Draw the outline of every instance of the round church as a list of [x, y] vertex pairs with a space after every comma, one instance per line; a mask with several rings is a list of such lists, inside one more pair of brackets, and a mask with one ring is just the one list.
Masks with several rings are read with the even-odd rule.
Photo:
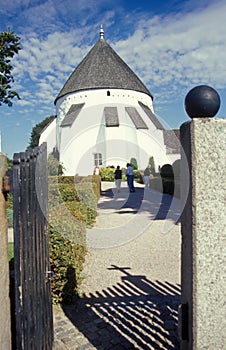
[[46, 142], [48, 153], [54, 152], [65, 169], [65, 175], [91, 175], [95, 165], [102, 167], [118, 165], [124, 167], [132, 158], [136, 159], [139, 169], [143, 169], [147, 166], [150, 157], [153, 157], [157, 167], [167, 163], [171, 164], [180, 157], [178, 130], [170, 130], [165, 128], [154, 113], [153, 104], [153, 96], [147, 88], [139, 78], [111, 47], [105, 40], [102, 26], [100, 32], [100, 38], [72, 73], [62, 88], [55, 100], [56, 110], [56, 117], [41, 134], [39, 143]]

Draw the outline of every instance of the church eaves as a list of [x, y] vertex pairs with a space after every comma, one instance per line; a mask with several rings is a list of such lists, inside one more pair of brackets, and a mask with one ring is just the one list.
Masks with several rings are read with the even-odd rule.
[[55, 104], [58, 99], [68, 94], [79, 91], [95, 89], [122, 89], [131, 90], [144, 93], [148, 95], [153, 99], [153, 97], [149, 91], [139, 78], [123, 60], [119, 56], [104, 39], [103, 35], [72, 73], [61, 90], [56, 99]]

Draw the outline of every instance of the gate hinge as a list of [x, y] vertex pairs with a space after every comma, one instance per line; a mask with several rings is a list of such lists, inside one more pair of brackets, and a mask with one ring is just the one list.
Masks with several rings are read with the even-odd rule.
[[10, 193], [11, 189], [10, 180], [9, 176], [4, 176], [3, 178], [2, 191], [5, 197], [5, 200], [7, 200], [7, 194]]

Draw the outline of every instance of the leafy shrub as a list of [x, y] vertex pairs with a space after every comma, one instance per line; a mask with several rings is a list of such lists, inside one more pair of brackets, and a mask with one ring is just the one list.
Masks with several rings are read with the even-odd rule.
[[13, 209], [7, 207], [6, 209], [6, 213], [7, 217], [8, 227], [13, 227]]
[[[114, 176], [115, 168], [109, 167], [105, 167], [107, 168], [101, 168], [101, 180], [104, 181], [114, 182]], [[141, 178], [140, 171], [141, 170], [136, 169], [134, 171], [133, 169], [135, 179], [140, 181], [140, 176]], [[127, 180], [126, 175], [126, 169], [124, 168], [122, 168], [122, 181], [126, 181]]]
[[141, 175], [140, 170], [137, 169], [133, 171], [134, 173], [134, 177], [136, 180], [140, 180]]
[[52, 153], [48, 155], [48, 167], [49, 175], [63, 175], [64, 168], [63, 164], [56, 159]]
[[81, 273], [85, 259], [86, 249], [84, 245], [78, 244], [67, 239], [62, 235], [56, 231], [52, 226], [49, 231], [50, 247], [50, 260], [51, 270], [54, 274], [51, 280], [52, 298], [54, 304], [62, 303], [69, 304], [73, 303], [75, 299], [79, 292], [79, 288], [82, 278]]
[[7, 199], [6, 206], [7, 204], [6, 212], [8, 225], [9, 227], [13, 227], [13, 197], [11, 193], [8, 193], [7, 195]]
[[136, 158], [131, 158], [130, 163], [134, 170], [137, 170], [138, 168], [138, 166]]
[[49, 214], [50, 236], [50, 256], [51, 270], [55, 273], [52, 282], [52, 297], [54, 303], [72, 303], [79, 292], [79, 285], [82, 279], [81, 274], [86, 252], [86, 239], [85, 234], [86, 230], [86, 226], [91, 226], [95, 221], [97, 214], [96, 207], [97, 203], [97, 199], [100, 195], [100, 177], [91, 176], [87, 177], [53, 176], [49, 178]]
[[109, 167], [105, 167], [107, 168], [101, 168], [101, 180], [106, 181], [113, 182], [114, 180], [114, 176], [115, 168]]
[[152, 173], [155, 173], [155, 165], [154, 158], [152, 155], [149, 159], [149, 163], [151, 170]]

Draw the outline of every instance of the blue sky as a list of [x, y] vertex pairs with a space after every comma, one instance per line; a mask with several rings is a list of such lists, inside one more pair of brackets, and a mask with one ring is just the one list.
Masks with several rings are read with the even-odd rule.
[[14, 69], [13, 73], [15, 80], [13, 87], [20, 95], [21, 101], [15, 100], [12, 108], [5, 105], [0, 107], [0, 128], [2, 135], [2, 151], [12, 158], [14, 152], [24, 151], [28, 145], [32, 128], [38, 123], [50, 115], [55, 115], [55, 109], [54, 100], [71, 73], [98, 40], [100, 24], [104, 27], [105, 39], [112, 47], [143, 81], [154, 97], [154, 111], [169, 127], [176, 128], [189, 119], [184, 110], [184, 99], [189, 90], [197, 85], [204, 84], [210, 85], [218, 91], [221, 99], [221, 105], [217, 117], [225, 117], [226, 93], [226, 76], [225, 72], [226, 56], [226, 0], [190, 0], [186, 1], [170, 0], [142, 0], [138, 1], [124, 0], [9, 0], [0, 0], [0, 31], [4, 31], [9, 28], [20, 36], [22, 49], [19, 54], [13, 60]]

